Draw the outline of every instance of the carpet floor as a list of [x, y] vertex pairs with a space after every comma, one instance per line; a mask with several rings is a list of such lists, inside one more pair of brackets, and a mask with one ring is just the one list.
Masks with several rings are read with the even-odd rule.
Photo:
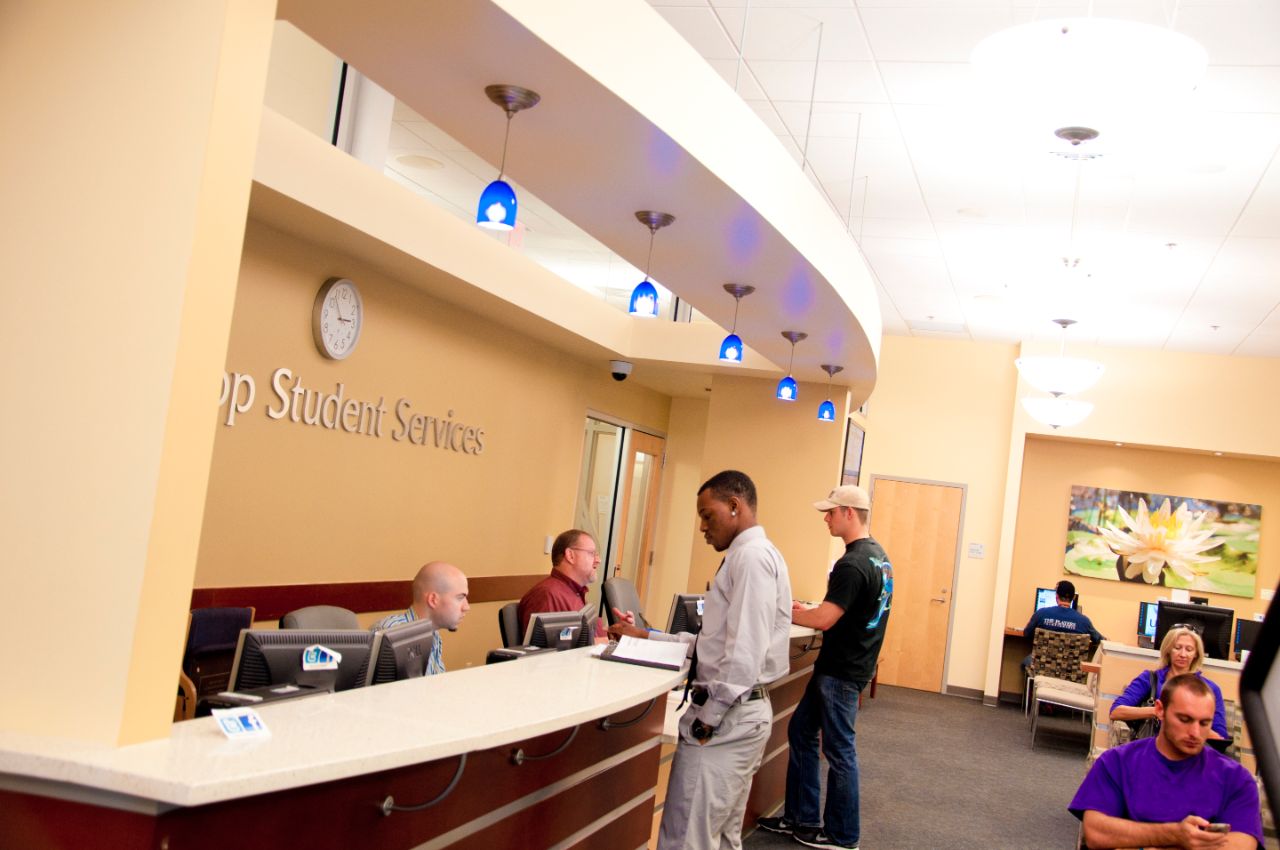
[[[860, 776], [862, 847], [866, 850], [903, 850], [919, 848], [987, 849], [1053, 848], [1074, 849], [1080, 823], [1065, 808], [1085, 775], [1088, 730], [1078, 716], [1042, 716], [1034, 750], [1030, 738], [1030, 722], [1017, 706], [985, 707], [978, 701], [880, 685], [875, 700], [865, 699], [857, 717], [857, 745]], [[747, 848], [799, 847], [790, 838], [757, 830], [743, 842]]]

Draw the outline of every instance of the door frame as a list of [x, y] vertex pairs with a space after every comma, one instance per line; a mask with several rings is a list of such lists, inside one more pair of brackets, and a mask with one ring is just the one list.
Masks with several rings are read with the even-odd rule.
[[887, 474], [870, 474], [870, 494], [873, 516], [875, 508], [875, 489], [876, 481], [881, 479], [905, 483], [958, 488], [961, 492], [961, 501], [957, 532], [956, 546], [953, 559], [952, 582], [952, 591], [948, 605], [948, 613], [941, 688], [941, 694], [949, 694], [949, 681], [950, 651], [952, 644], [955, 610], [956, 590], [958, 586], [958, 575], [963, 544], [965, 515], [967, 506], [967, 484], [960, 483]]
[[[602, 555], [606, 573], [612, 569], [612, 562], [621, 532], [620, 523], [624, 518], [622, 514], [624, 498], [622, 493], [623, 465], [630, 456], [632, 449], [632, 432], [639, 432], [663, 440], [665, 445], [669, 441], [665, 432], [588, 407], [584, 414], [586, 418], [595, 419], [622, 428], [623, 432], [615, 472], [615, 483], [613, 504], [611, 508], [609, 538], [605, 543], [605, 551]], [[659, 484], [656, 490], [656, 510], [661, 511], [662, 487], [663, 483], [659, 475]], [[659, 524], [655, 522], [652, 545], [656, 552], [661, 533]], [[665, 469], [665, 451], [660, 463], [659, 471]], [[601, 589], [605, 580], [610, 576], [606, 574], [600, 578]], [[642, 597], [641, 606], [646, 603]], [[603, 594], [601, 590], [601, 599], [603, 603]]]

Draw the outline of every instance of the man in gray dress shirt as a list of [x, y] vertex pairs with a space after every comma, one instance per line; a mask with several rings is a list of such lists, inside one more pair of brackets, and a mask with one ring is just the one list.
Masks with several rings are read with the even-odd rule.
[[788, 672], [791, 595], [786, 562], [756, 521], [756, 490], [750, 478], [739, 471], [724, 471], [712, 477], [698, 489], [697, 508], [701, 530], [708, 544], [726, 555], [706, 597], [700, 635], [647, 633], [623, 622], [614, 625], [610, 633], [692, 642], [695, 665], [690, 708], [682, 715], [658, 841], [658, 850], [740, 848], [742, 823], [753, 776], [759, 768], [772, 723], [772, 710], [765, 687]]

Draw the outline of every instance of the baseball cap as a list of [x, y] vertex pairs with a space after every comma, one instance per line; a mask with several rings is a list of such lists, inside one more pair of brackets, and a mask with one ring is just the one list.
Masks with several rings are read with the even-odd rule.
[[833, 489], [826, 499], [814, 503], [814, 507], [820, 511], [827, 511], [837, 507], [847, 507], [865, 510], [870, 510], [870, 499], [866, 492], [861, 488], [855, 485], [842, 485]]

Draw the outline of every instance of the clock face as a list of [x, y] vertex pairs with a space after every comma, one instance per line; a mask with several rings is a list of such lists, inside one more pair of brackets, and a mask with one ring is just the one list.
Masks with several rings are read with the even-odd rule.
[[332, 278], [321, 287], [317, 295], [313, 311], [313, 333], [317, 347], [324, 356], [338, 360], [345, 359], [354, 349], [360, 337], [363, 317], [363, 306], [357, 287], [350, 279]]

